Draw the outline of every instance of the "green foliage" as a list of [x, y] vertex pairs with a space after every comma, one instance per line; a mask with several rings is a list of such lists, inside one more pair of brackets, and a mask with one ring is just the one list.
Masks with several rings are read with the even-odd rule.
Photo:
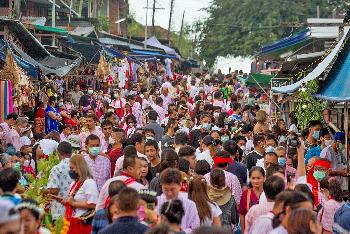
[[106, 16], [99, 16], [98, 19], [99, 24], [98, 25], [98, 30], [100, 31], [104, 31], [109, 32], [109, 18]]
[[[28, 179], [30, 185], [29, 186], [26, 190], [23, 195], [23, 197], [28, 198], [30, 198], [36, 201], [42, 206], [48, 203], [48, 199], [46, 198], [44, 194], [44, 190], [48, 182], [48, 179], [52, 168], [60, 162], [60, 161], [56, 153], [55, 153], [48, 156], [48, 159], [40, 159], [37, 161], [37, 165], [38, 173], [37, 177], [34, 179], [32, 175], [25, 175]], [[51, 223], [51, 216], [52, 215], [48, 214], [44, 217], [43, 221], [46, 227], [49, 228]]]
[[333, 9], [337, 13], [344, 12], [344, 1], [340, 0], [316, 0], [300, 1], [278, 0], [213, 0], [211, 6], [206, 9], [209, 16], [201, 25], [201, 32], [199, 45], [200, 55], [206, 61], [209, 66], [213, 66], [217, 56], [245, 56], [254, 55], [260, 46], [270, 43], [290, 35], [296, 31], [301, 30], [302, 28], [295, 29], [290, 26], [298, 23], [305, 22], [306, 18], [316, 17], [316, 7], [320, 6], [320, 17], [332, 17]]
[[307, 128], [308, 124], [311, 120], [318, 120], [322, 121], [323, 119], [323, 112], [326, 107], [326, 102], [320, 99], [318, 99], [312, 96], [312, 94], [315, 94], [318, 90], [318, 85], [317, 80], [313, 80], [309, 82], [306, 85], [298, 91], [295, 111], [295, 115], [297, 119], [298, 123], [298, 127], [299, 129], [303, 129]]

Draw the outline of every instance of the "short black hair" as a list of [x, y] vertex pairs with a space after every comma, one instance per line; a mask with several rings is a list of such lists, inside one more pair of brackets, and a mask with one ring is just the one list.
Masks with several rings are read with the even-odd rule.
[[136, 157], [137, 155], [137, 151], [135, 147], [136, 146], [130, 145], [126, 146], [123, 150], [123, 154], [125, 158], [128, 157], [132, 157], [132, 156]]
[[236, 102], [235, 102], [231, 104], [231, 107], [233, 111], [237, 111], [240, 107], [241, 109], [241, 104]]
[[277, 195], [284, 190], [285, 186], [284, 180], [278, 176], [274, 175], [276, 176], [271, 176], [266, 179], [263, 185], [263, 189], [267, 198], [271, 200], [274, 200]]
[[18, 116], [16, 113], [11, 113], [7, 115], [6, 118], [8, 120], [12, 119], [15, 120], [19, 117]]
[[322, 126], [322, 122], [318, 120], [311, 120], [309, 123], [309, 127], [308, 125], [309, 128], [317, 126]]
[[145, 135], [146, 132], [150, 132], [154, 134], [152, 135], [155, 135], [155, 133], [154, 129], [150, 128], [145, 128], [143, 131]]
[[229, 140], [225, 142], [223, 146], [224, 150], [231, 154], [232, 155], [236, 155], [238, 148], [239, 148], [237, 144], [232, 140]]
[[146, 147], [152, 146], [157, 150], [159, 150], [159, 146], [158, 143], [154, 140], [147, 140], [145, 143], [145, 147], [148, 146]]
[[128, 156], [130, 157], [125, 157], [123, 161], [123, 170], [127, 170], [129, 166], [130, 167], [134, 167], [136, 163], [137, 157], [138, 156]]
[[163, 99], [160, 97], [156, 97], [156, 99], [155, 103], [158, 105], [159, 104], [163, 104]]
[[177, 132], [174, 137], [174, 143], [177, 145], [186, 145], [188, 141], [188, 137], [186, 133], [182, 131], [178, 132]]
[[108, 112], [104, 114], [104, 119], [107, 119], [115, 115], [114, 114], [114, 113], [110, 111], [108, 111]]
[[191, 146], [186, 145], [182, 147], [179, 150], [178, 154], [179, 158], [186, 157], [192, 155], [194, 155], [196, 151], [196, 149], [195, 148]]
[[149, 111], [147, 115], [150, 120], [156, 121], [158, 117], [158, 113], [156, 111], [152, 110], [150, 111]]
[[160, 214], [166, 217], [166, 218], [169, 223], [178, 224], [178, 225], [181, 224], [182, 219], [185, 213], [185, 211], [182, 203], [181, 200], [175, 199], [177, 200], [170, 200], [164, 203], [161, 208], [160, 210]]
[[124, 182], [120, 180], [114, 180], [116, 181], [112, 181], [109, 185], [108, 190], [108, 194], [110, 198], [118, 194], [122, 189], [126, 188], [126, 186]]
[[63, 156], [71, 156], [72, 152], [72, 147], [70, 143], [65, 141], [61, 141], [63, 142], [60, 142], [57, 148], [58, 153]]
[[145, 136], [139, 133], [135, 133], [131, 135], [129, 139], [129, 145], [134, 145], [135, 147], [136, 143], [142, 143], [140, 142], [144, 141], [145, 138], [143, 137]]
[[86, 145], [90, 142], [88, 141], [98, 140], [101, 145], [100, 138], [96, 135], [94, 134], [90, 134], [85, 140], [85, 145]]
[[102, 128], [106, 126], [113, 126], [112, 122], [111, 122], [108, 120], [104, 120], [101, 125], [101, 129]]
[[253, 137], [253, 143], [255, 147], [260, 141], [262, 141], [266, 140], [266, 135], [261, 133], [257, 134], [256, 133]]
[[11, 194], [16, 187], [20, 179], [20, 174], [16, 169], [12, 168], [5, 168], [0, 171], [0, 187], [3, 193], [10, 192]]
[[199, 160], [196, 162], [195, 169], [195, 173], [199, 175], [203, 175], [203, 176], [211, 171], [211, 168], [209, 163], [205, 160]]

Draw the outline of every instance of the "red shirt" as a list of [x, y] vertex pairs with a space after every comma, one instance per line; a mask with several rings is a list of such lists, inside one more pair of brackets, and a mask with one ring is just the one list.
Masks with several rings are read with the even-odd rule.
[[117, 149], [112, 149], [107, 152], [107, 154], [109, 157], [111, 164], [111, 177], [114, 177], [114, 172], [116, 164], [117, 159], [121, 156], [123, 155], [123, 151], [122, 148], [115, 148]]

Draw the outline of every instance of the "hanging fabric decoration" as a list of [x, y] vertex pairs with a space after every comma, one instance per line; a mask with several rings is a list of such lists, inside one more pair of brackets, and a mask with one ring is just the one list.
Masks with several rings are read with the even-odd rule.
[[21, 73], [19, 68], [10, 51], [8, 50], [7, 49], [6, 61], [5, 65], [3, 69], [0, 74], [1, 79], [6, 80], [10, 80], [12, 85], [15, 87], [17, 86], [21, 78]]
[[10, 80], [1, 80], [0, 83], [0, 122], [6, 121], [5, 120], [7, 115], [13, 112], [13, 107], [12, 88], [12, 84]]

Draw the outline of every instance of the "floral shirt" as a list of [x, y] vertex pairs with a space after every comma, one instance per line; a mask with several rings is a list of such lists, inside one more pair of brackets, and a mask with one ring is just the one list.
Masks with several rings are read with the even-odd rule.
[[[67, 158], [63, 160], [58, 164], [53, 167], [50, 173], [48, 181], [47, 188], [58, 188], [59, 190], [58, 196], [65, 198], [67, 197], [72, 180], [69, 175], [69, 159]], [[59, 203], [56, 201], [52, 201], [51, 211], [53, 219], [57, 219], [59, 217], [64, 215], [65, 209], [64, 211], [64, 206]]]

